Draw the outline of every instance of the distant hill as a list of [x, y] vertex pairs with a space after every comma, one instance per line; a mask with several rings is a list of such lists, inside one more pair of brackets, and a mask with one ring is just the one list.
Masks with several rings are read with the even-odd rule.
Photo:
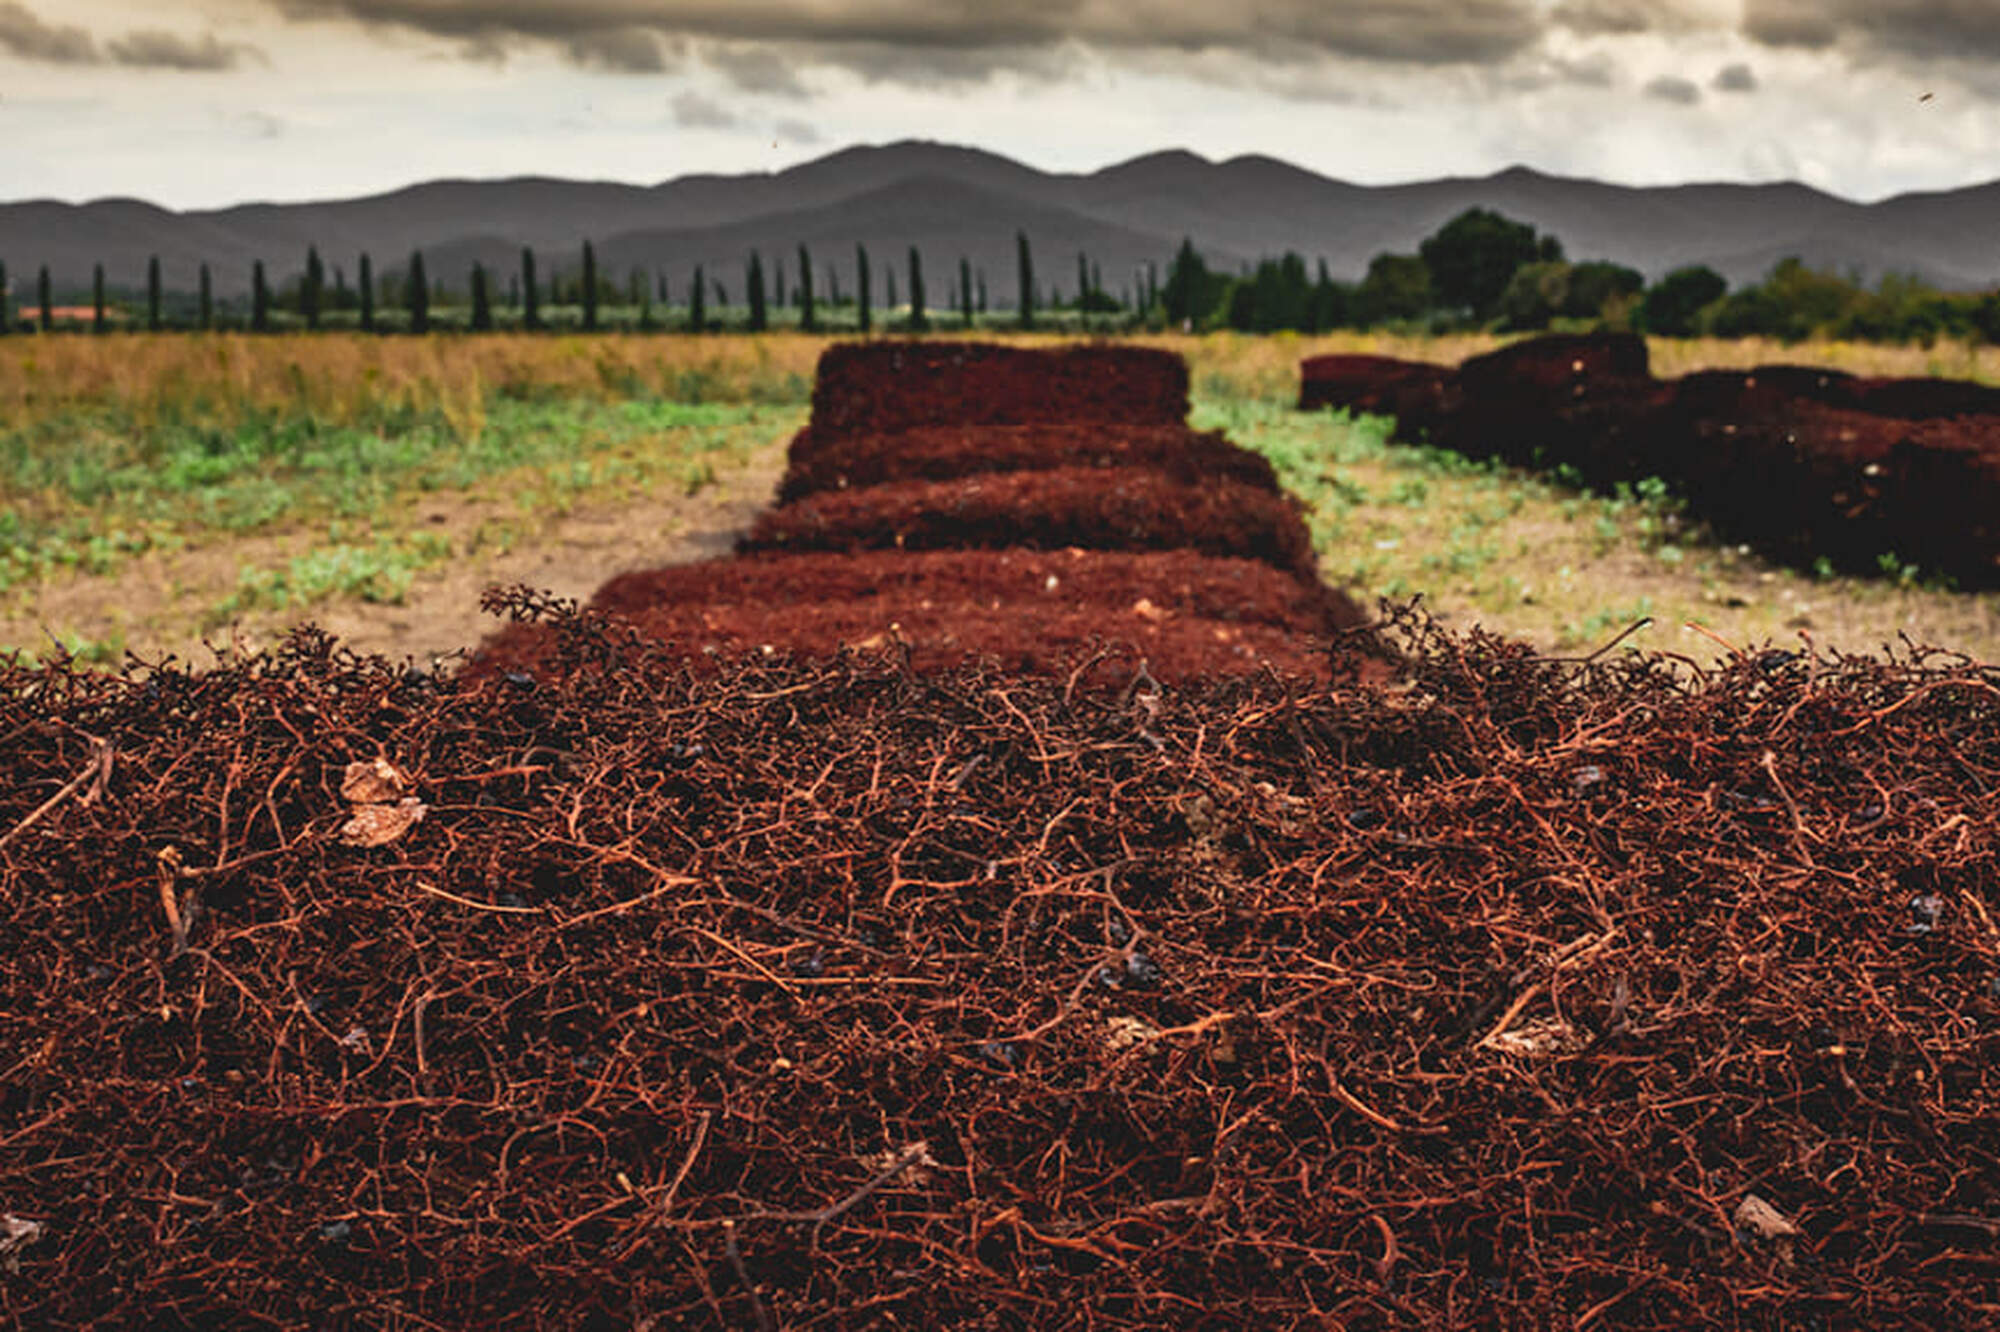
[[1115, 292], [1147, 261], [1165, 265], [1183, 237], [1192, 238], [1213, 267], [1232, 269], [1291, 249], [1352, 279], [1382, 250], [1407, 250], [1465, 207], [1488, 206], [1559, 236], [1572, 258], [1612, 258], [1655, 276], [1681, 264], [1708, 263], [1736, 283], [1755, 280], [1786, 255], [1872, 278], [1889, 271], [1914, 273], [1948, 289], [1982, 289], [2000, 282], [2000, 182], [1861, 205], [1794, 183], [1633, 188], [1512, 168], [1490, 176], [1372, 187], [1331, 179], [1264, 156], [1213, 162], [1186, 151], [1159, 152], [1087, 174], [1047, 173], [985, 151], [926, 142], [847, 148], [778, 173], [682, 176], [653, 186], [533, 178], [431, 182], [368, 198], [178, 213], [128, 198], [80, 204], [31, 201], [0, 205], [0, 260], [7, 263], [18, 299], [46, 263], [59, 290], [80, 290], [101, 262], [114, 288], [141, 286], [148, 255], [159, 254], [169, 289], [192, 290], [199, 263], [210, 263], [219, 293], [247, 291], [251, 263], [260, 258], [279, 285], [302, 270], [308, 243], [352, 277], [357, 255], [370, 252], [378, 272], [396, 270], [420, 247], [431, 273], [455, 281], [475, 258], [511, 275], [523, 245], [535, 246], [543, 271], [574, 271], [582, 239], [595, 241], [604, 273], [618, 279], [634, 267], [665, 274], [678, 292], [697, 264], [734, 283], [752, 247], [791, 269], [799, 243], [846, 275], [857, 243], [867, 245], [876, 269], [904, 272], [911, 244], [922, 252], [932, 303], [941, 305], [962, 255], [985, 273], [994, 304], [1012, 304], [1016, 230], [1030, 235], [1039, 279], [1073, 290], [1078, 251], [1086, 253]]

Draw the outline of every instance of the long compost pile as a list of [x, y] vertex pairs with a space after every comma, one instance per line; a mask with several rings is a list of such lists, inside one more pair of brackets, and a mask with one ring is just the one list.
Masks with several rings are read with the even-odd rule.
[[1534, 337], [1451, 367], [1370, 356], [1332, 355], [1302, 362], [1301, 408], [1336, 407], [1395, 416], [1397, 439], [1429, 442], [1470, 456], [1562, 471], [1605, 488], [1657, 478], [1685, 498], [1693, 514], [1731, 540], [1746, 542], [1779, 560], [1872, 573], [1885, 564], [1949, 577], [1968, 587], [2000, 586], [2000, 388], [1963, 380], [1865, 377], [1817, 366], [1775, 364], [1744, 371], [1708, 370], [1665, 381], [1651, 375], [1647, 343], [1632, 333]]
[[[950, 341], [836, 343], [818, 363], [810, 422], [792, 439], [774, 507], [760, 515], [731, 558], [620, 573], [598, 589], [589, 606], [616, 614], [697, 661], [724, 661], [747, 650], [830, 656], [849, 646], [895, 645], [921, 670], [977, 660], [1040, 673], [1088, 653], [1087, 679], [1142, 664], [1162, 682], [1272, 667], [1300, 677], [1326, 671], [1325, 640], [1365, 631], [1367, 613], [1322, 580], [1300, 502], [1281, 488], [1269, 461], [1219, 434], [1190, 429], [1187, 364], [1165, 350], [1091, 344], [1044, 350]], [[480, 647], [474, 671], [545, 672], [554, 645], [547, 629], [531, 624], [504, 629]]]
[[1388, 688], [1256, 673], [1165, 686], [1136, 666], [1116, 688], [976, 663], [919, 671], [901, 651], [700, 662], [626, 621], [515, 590], [493, 603], [549, 636], [550, 670], [451, 677], [353, 656], [308, 628], [270, 657], [92, 675], [67, 664], [0, 667], [0, 905], [7, 935], [0, 1062], [0, 1316], [17, 1326], [423, 1327], [1938, 1326], [2000, 1317], [2000, 934], [1994, 788], [2000, 777], [2000, 671], [1946, 656], [1742, 655], [1712, 672], [1634, 654], [1565, 663], [1400, 611], [1386, 628], [1404, 671]]

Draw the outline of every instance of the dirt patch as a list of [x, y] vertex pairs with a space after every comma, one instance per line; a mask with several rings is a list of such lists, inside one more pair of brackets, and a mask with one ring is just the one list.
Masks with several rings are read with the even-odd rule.
[[[783, 448], [772, 444], [737, 466], [718, 465], [715, 482], [690, 495], [664, 487], [651, 495], [587, 500], [562, 513], [527, 514], [508, 496], [483, 492], [429, 495], [399, 517], [398, 530], [431, 532], [451, 541], [458, 556], [417, 573], [406, 595], [396, 605], [344, 599], [313, 606], [248, 611], [217, 626], [214, 608], [235, 593], [245, 569], [278, 568], [326, 543], [323, 531], [217, 539], [189, 549], [138, 557], [112, 577], [69, 575], [35, 588], [32, 602], [0, 615], [0, 645], [46, 652], [54, 634], [72, 642], [116, 644], [149, 657], [169, 652], [199, 664], [213, 659], [205, 643], [268, 645], [300, 621], [315, 621], [358, 651], [422, 660], [472, 647], [495, 627], [479, 608], [480, 594], [489, 585], [524, 583], [582, 600], [610, 574], [624, 569], [691, 562], [727, 552], [767, 502], [783, 466]], [[507, 548], [479, 541], [477, 534], [497, 527], [512, 529]]]

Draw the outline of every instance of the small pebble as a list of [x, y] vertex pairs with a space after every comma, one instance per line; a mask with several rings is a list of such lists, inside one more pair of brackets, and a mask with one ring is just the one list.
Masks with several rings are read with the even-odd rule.
[[1350, 827], [1358, 831], [1367, 831], [1379, 827], [1384, 820], [1380, 812], [1371, 808], [1352, 809], [1346, 816], [1346, 821]]
[[1940, 923], [1944, 907], [1943, 900], [1935, 895], [1924, 893], [1913, 896], [1908, 905], [1910, 919], [1906, 930], [1913, 935], [1927, 935], [1933, 932]]
[[318, 1233], [320, 1241], [327, 1244], [337, 1244], [346, 1243], [351, 1238], [352, 1228], [349, 1222], [343, 1220], [322, 1224], [319, 1228]]
[[1161, 982], [1163, 975], [1162, 969], [1145, 954], [1141, 952], [1134, 952], [1127, 959], [1125, 965], [1126, 979], [1133, 985], [1139, 987], [1150, 987]]
[[1008, 1068], [1014, 1068], [1018, 1059], [1018, 1051], [1012, 1042], [984, 1042], [978, 1048], [979, 1054], [984, 1058]]

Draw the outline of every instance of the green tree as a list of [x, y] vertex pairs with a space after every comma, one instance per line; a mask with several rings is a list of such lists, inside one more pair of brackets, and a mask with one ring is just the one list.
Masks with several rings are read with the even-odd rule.
[[916, 333], [927, 331], [928, 323], [925, 307], [925, 290], [922, 271], [921, 256], [916, 246], [910, 246], [909, 254], [910, 319], [909, 326], [911, 332]]
[[324, 279], [324, 270], [315, 246], [309, 246], [304, 276], [300, 286], [299, 301], [302, 319], [309, 330], [319, 329]]
[[1019, 287], [1018, 302], [1019, 326], [1024, 330], [1033, 328], [1035, 311], [1035, 286], [1031, 252], [1029, 241], [1024, 231], [1017, 231], [1017, 270]]
[[1504, 331], [1526, 331], [1546, 328], [1554, 317], [1565, 311], [1570, 299], [1573, 271], [1568, 263], [1536, 261], [1518, 267], [1494, 307]]
[[253, 262], [252, 287], [252, 303], [251, 326], [253, 331], [262, 333], [269, 331], [269, 314], [270, 294], [264, 265], [261, 259]]
[[[162, 324], [163, 285], [160, 261], [156, 254], [149, 257], [147, 275], [147, 324], [149, 331], [160, 331]], [[4, 311], [0, 311], [0, 328], [4, 328]]]
[[818, 330], [813, 285], [813, 274], [810, 255], [805, 245], [800, 245], [798, 251], [800, 294], [799, 306], [801, 311], [800, 328], [807, 332], [814, 332]]
[[1467, 209], [1419, 245], [1419, 253], [1429, 272], [1437, 305], [1470, 313], [1476, 319], [1488, 318], [1517, 268], [1526, 263], [1561, 259], [1560, 245], [1545, 246], [1532, 226], [1514, 221], [1488, 209]]
[[12, 333], [11, 320], [12, 301], [7, 281], [7, 271], [4, 262], [0, 262], [0, 337]]
[[93, 332], [99, 334], [105, 333], [107, 325], [105, 278], [103, 265], [100, 263], [93, 266]]
[[1605, 317], [1608, 307], [1627, 304], [1642, 292], [1646, 285], [1643, 275], [1633, 268], [1608, 261], [1587, 261], [1573, 264], [1569, 270], [1567, 294], [1560, 313], [1571, 318], [1593, 319]]
[[426, 334], [429, 330], [431, 293], [421, 252], [413, 250], [405, 280], [405, 300], [408, 313], [409, 331], [414, 334]]
[[587, 332], [596, 332], [598, 325], [598, 276], [594, 246], [587, 240], [583, 243], [582, 256], [581, 297], [582, 303], [582, 327]]
[[652, 284], [643, 270], [635, 268], [633, 275], [635, 289], [638, 293], [640, 310], [639, 325], [643, 331], [652, 331], [656, 326], [652, 293]]
[[868, 255], [864, 246], [857, 244], [857, 317], [859, 331], [864, 334], [871, 332], [871, 275]]
[[470, 317], [470, 329], [475, 332], [489, 332], [494, 328], [487, 273], [482, 263], [475, 262], [471, 270], [470, 283], [471, 312]]
[[533, 249], [529, 247], [522, 247], [519, 278], [521, 286], [523, 328], [530, 330], [539, 329], [541, 325], [539, 293], [537, 284], [536, 261]]
[[746, 291], [749, 310], [749, 329], [753, 332], [763, 332], [767, 327], [767, 316], [764, 277], [760, 254], [753, 249], [748, 260], [746, 276]]
[[40, 310], [39, 323], [41, 331], [45, 333], [52, 331], [54, 322], [53, 310], [52, 287], [48, 266], [44, 265], [39, 269], [37, 289]]
[[968, 329], [972, 328], [974, 323], [974, 301], [972, 289], [972, 273], [969, 259], [962, 255], [959, 266], [959, 291], [963, 326]]
[[1393, 319], [1417, 319], [1431, 311], [1436, 304], [1429, 267], [1421, 256], [1384, 253], [1375, 256], [1356, 294], [1357, 311], [1362, 322], [1370, 325]]
[[1695, 265], [1675, 269], [1645, 291], [1640, 307], [1640, 318], [1646, 331], [1663, 336], [1687, 337], [1695, 334], [1697, 316], [1707, 307], [1722, 299], [1727, 294], [1728, 284], [1722, 276], [1706, 266]]
[[1322, 332], [1351, 325], [1355, 320], [1355, 289], [1352, 284], [1336, 281], [1329, 272], [1326, 262], [1323, 258], [1319, 261], [1317, 278], [1312, 295], [1312, 327], [1314, 332]]
[[698, 264], [695, 269], [692, 282], [689, 312], [689, 328], [692, 332], [701, 333], [706, 331], [707, 324], [705, 295], [707, 291], [703, 268]]
[[1185, 238], [1170, 268], [1162, 294], [1162, 301], [1168, 322], [1186, 328], [1206, 315], [1219, 301], [1227, 279], [1211, 273], [1189, 238]]
[[375, 328], [375, 286], [372, 271], [372, 259], [366, 251], [359, 255], [357, 273], [357, 293], [359, 326], [363, 332], [373, 332]]
[[213, 292], [211, 271], [208, 264], [204, 262], [199, 266], [197, 324], [202, 331], [212, 330], [214, 324]]

